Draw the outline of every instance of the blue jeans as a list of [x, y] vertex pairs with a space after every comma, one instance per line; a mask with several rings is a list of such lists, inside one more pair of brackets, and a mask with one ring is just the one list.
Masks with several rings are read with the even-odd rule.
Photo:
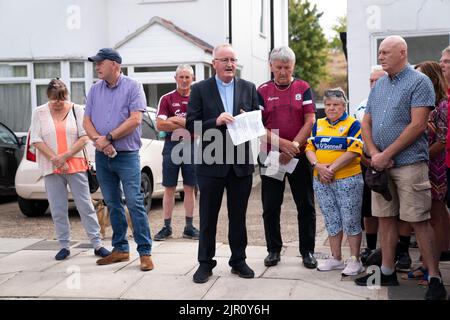
[[115, 158], [110, 158], [97, 150], [96, 155], [96, 172], [102, 193], [110, 214], [111, 225], [113, 230], [112, 244], [115, 251], [125, 252], [129, 252], [129, 245], [127, 239], [127, 224], [120, 184], [122, 183], [125, 199], [131, 218], [133, 226], [133, 235], [137, 245], [137, 250], [140, 256], [151, 255], [152, 242], [147, 214], [144, 205], [143, 196], [140, 189], [141, 178], [140, 167], [140, 159], [138, 151], [132, 152], [119, 152]]

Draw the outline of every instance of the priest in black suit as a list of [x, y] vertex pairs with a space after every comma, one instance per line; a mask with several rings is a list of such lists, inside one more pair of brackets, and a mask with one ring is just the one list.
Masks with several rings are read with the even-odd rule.
[[[206, 283], [212, 274], [212, 270], [217, 264], [214, 259], [216, 244], [216, 233], [218, 216], [222, 201], [224, 190], [227, 189], [227, 202], [229, 222], [229, 232], [228, 237], [232, 255], [228, 263], [231, 267], [231, 272], [243, 278], [254, 278], [254, 271], [245, 263], [246, 257], [245, 251], [247, 244], [246, 215], [248, 200], [251, 192], [254, 164], [250, 151], [250, 142], [235, 147], [231, 142], [226, 125], [234, 121], [233, 117], [245, 112], [258, 111], [258, 99], [255, 84], [235, 77], [237, 65], [236, 55], [231, 45], [225, 44], [216, 47], [213, 52], [213, 65], [217, 75], [193, 85], [191, 92], [187, 113], [186, 128], [192, 133], [200, 135], [200, 149], [201, 155], [197, 159], [196, 171], [200, 193], [200, 234], [198, 255], [199, 267], [193, 277], [194, 283]], [[195, 130], [201, 123], [201, 133]]]

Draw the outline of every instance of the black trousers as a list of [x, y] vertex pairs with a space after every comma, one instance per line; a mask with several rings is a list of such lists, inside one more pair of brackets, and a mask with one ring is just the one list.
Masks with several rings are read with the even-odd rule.
[[218, 217], [222, 202], [224, 190], [226, 189], [227, 193], [227, 203], [229, 224], [228, 229], [228, 238], [231, 251], [231, 257], [229, 261], [230, 266], [237, 266], [245, 261], [246, 257], [245, 251], [247, 244], [246, 214], [248, 202], [252, 187], [252, 182], [253, 176], [237, 177], [233, 169], [231, 169], [225, 178], [217, 178], [197, 175], [200, 192], [200, 231], [198, 257], [199, 264], [207, 264], [212, 265], [215, 254], [216, 246], [216, 234]]
[[315, 244], [316, 222], [316, 216], [314, 202], [314, 193], [312, 185], [313, 182], [311, 165], [307, 159], [305, 153], [299, 157], [299, 162], [296, 168], [292, 174], [286, 174], [284, 182], [261, 174], [262, 186], [262, 194], [263, 216], [266, 242], [268, 252], [280, 252], [283, 244], [281, 234], [280, 221], [281, 207], [283, 202], [286, 177], [290, 185], [292, 193], [297, 210], [297, 216], [299, 232], [299, 251], [302, 256], [310, 252], [314, 253]]

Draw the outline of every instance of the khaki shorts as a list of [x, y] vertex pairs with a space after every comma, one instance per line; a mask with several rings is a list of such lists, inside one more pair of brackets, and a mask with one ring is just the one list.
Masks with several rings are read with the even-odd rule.
[[400, 219], [407, 222], [422, 222], [430, 219], [430, 212], [432, 203], [431, 192], [431, 185], [429, 179], [429, 171], [427, 163], [423, 162], [415, 164], [388, 170], [389, 178], [389, 189], [393, 197], [393, 201], [386, 201], [381, 194], [372, 191], [372, 214], [376, 217], [394, 217], [400, 215]]

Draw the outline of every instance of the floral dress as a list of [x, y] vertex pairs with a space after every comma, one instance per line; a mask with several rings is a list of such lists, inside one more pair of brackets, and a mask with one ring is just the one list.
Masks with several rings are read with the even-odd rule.
[[[441, 101], [430, 114], [428, 125], [428, 135], [429, 147], [436, 142], [446, 144], [447, 130], [448, 132], [447, 121], [448, 105], [447, 101]], [[445, 150], [440, 155], [433, 159], [430, 159], [429, 164], [429, 176], [432, 188], [432, 200], [444, 201], [446, 199], [447, 187], [446, 173]]]

